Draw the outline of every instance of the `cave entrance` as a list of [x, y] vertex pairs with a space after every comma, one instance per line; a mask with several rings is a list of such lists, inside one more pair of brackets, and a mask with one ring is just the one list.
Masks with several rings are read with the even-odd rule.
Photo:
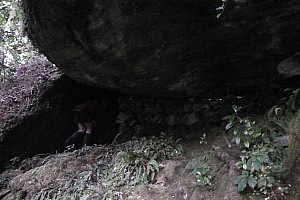
[[[99, 105], [94, 117], [93, 124], [94, 128], [93, 133], [93, 143], [98, 144], [110, 143], [118, 133], [118, 125], [116, 124], [116, 120], [118, 113], [118, 102], [119, 94], [100, 88], [88, 86], [76, 83], [75, 90], [71, 94], [71, 95], [68, 99], [70, 103], [70, 108], [69, 114], [73, 115], [72, 109], [78, 105], [86, 101], [91, 100], [97, 100], [101, 105]], [[64, 134], [63, 140], [72, 135], [77, 129], [77, 124], [73, 121], [72, 128]], [[101, 102], [106, 102], [104, 107]], [[73, 120], [74, 116], [69, 116]]]

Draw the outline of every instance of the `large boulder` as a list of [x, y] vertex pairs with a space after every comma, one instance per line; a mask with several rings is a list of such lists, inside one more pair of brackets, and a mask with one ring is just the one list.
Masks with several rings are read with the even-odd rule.
[[27, 31], [31, 40], [41, 51], [67, 75], [78, 82], [131, 94], [158, 96], [186, 96], [219, 97], [226, 93], [236, 94], [260, 92], [278, 88], [280, 84], [280, 76], [277, 70], [277, 64], [299, 51], [300, 42], [299, 13], [300, 1], [282, 0], [229, 0], [222, 16], [217, 18], [218, 11], [215, 9], [223, 4], [221, 0], [137, 0], [50, 0], [23, 0], [24, 9], [27, 16]]

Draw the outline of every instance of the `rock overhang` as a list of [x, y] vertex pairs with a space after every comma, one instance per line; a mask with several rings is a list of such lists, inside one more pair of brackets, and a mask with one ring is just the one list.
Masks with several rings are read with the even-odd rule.
[[85, 84], [117, 91], [128, 94], [151, 96], [179, 97], [196, 96], [209, 98], [219, 97], [229, 93], [241, 95], [247, 93], [264, 93], [269, 90], [273, 91], [280, 87], [282, 77], [278, 74], [277, 65], [284, 60], [299, 51], [300, 41], [300, 30], [296, 27], [300, 17], [299, 11], [300, 3], [295, 3], [269, 0], [265, 1], [229, 1], [221, 18], [217, 18], [217, 12], [215, 8], [220, 6], [221, 2], [217, 1], [196, 1], [192, 0], [178, 1], [172, 0], [148, 1], [144, 0], [134, 1], [123, 1], [119, 0], [109, 1], [100, 0], [78, 1], [71, 1], [61, 0], [51, 1], [23, 0], [25, 11], [28, 17], [27, 31], [30, 38], [39, 49], [68, 76], [77, 81]]

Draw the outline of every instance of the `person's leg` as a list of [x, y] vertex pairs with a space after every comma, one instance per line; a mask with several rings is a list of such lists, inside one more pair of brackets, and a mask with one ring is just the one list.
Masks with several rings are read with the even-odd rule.
[[[87, 109], [76, 112], [74, 112], [74, 121], [77, 125], [78, 127], [78, 131], [75, 132], [70, 138], [76, 139], [76, 142], [80, 141], [77, 139], [81, 139], [81, 146], [84, 145], [92, 145], [92, 139], [93, 131], [94, 126], [93, 121], [94, 118], [96, 113], [95, 112], [93, 109]], [[82, 141], [83, 138], [83, 143]]]
[[88, 134], [91, 134], [93, 130], [92, 122], [87, 122], [89, 123], [84, 123], [84, 127], [86, 128], [85, 132]]
[[65, 144], [67, 146], [74, 144], [77, 146], [75, 147], [80, 147], [78, 148], [82, 147], [82, 140], [83, 140], [85, 136], [85, 132], [81, 130], [78, 130], [74, 132], [70, 137], [66, 139]]
[[80, 112], [74, 112], [74, 122], [77, 124], [78, 130], [73, 133], [65, 142], [66, 146], [68, 146], [74, 144], [77, 146], [75, 147], [82, 147], [82, 141], [84, 138], [86, 130], [84, 123], [82, 123], [82, 117]]
[[84, 145], [92, 145], [92, 140], [93, 134], [92, 136], [93, 132], [93, 123], [91, 122], [87, 122], [89, 123], [84, 123], [84, 125], [86, 128], [86, 133], [84, 137], [83, 144]]
[[85, 133], [87, 130], [86, 125], [85, 127], [84, 123], [77, 123], [79, 133], [80, 132], [81, 132]]

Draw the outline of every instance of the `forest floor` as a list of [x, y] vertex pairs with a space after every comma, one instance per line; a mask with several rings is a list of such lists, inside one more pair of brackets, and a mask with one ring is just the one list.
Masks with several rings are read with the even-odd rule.
[[[292, 186], [291, 191], [289, 195], [281, 195], [277, 188], [272, 188], [271, 192], [264, 196], [253, 195], [250, 191], [242, 194], [238, 192], [235, 183], [236, 177], [241, 173], [237, 170], [236, 163], [239, 161], [240, 151], [237, 147], [229, 147], [231, 139], [221, 128], [215, 127], [211, 127], [207, 133], [206, 144], [200, 144], [201, 135], [194, 134], [180, 141], [184, 151], [181, 155], [165, 161], [159, 164], [160, 169], [154, 180], [149, 184], [142, 184], [131, 186], [119, 184], [114, 186], [109, 185], [109, 181], [103, 183], [96, 178], [97, 174], [102, 177], [99, 162], [102, 158], [107, 157], [112, 153], [107, 147], [102, 145], [93, 147], [80, 149], [52, 155], [38, 155], [21, 162], [17, 166], [12, 166], [0, 175], [0, 199], [61, 199], [63, 190], [74, 192], [66, 196], [62, 199], [130, 199], [151, 200], [155, 199], [176, 200], [221, 200], [225, 199], [230, 200], [288, 199], [293, 200], [300, 199], [300, 194], [296, 192], [297, 188], [297, 184]], [[104, 188], [106, 183], [106, 193], [103, 193]], [[69, 187], [74, 187], [71, 191]], [[97, 170], [94, 166], [98, 166]], [[193, 172], [198, 171], [198, 174]]]

